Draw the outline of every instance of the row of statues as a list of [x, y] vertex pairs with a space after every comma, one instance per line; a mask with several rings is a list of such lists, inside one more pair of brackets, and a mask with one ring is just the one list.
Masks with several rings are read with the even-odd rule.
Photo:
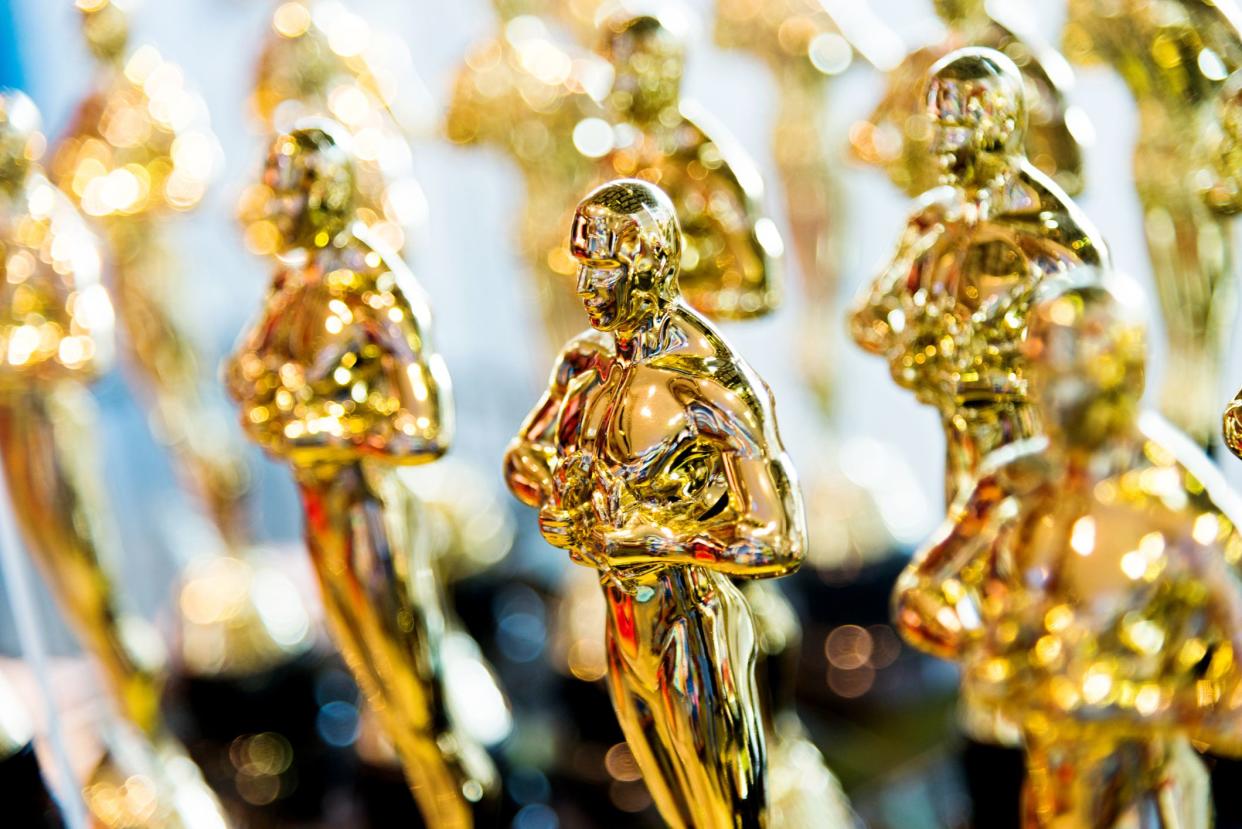
[[[867, 122], [851, 130], [850, 150], [917, 198], [894, 254], [848, 312], [855, 343], [888, 360], [894, 381], [941, 415], [946, 444], [945, 521], [898, 579], [894, 621], [911, 645], [961, 664], [964, 728], [977, 741], [1022, 747], [1028, 764], [1020, 817], [1025, 827], [1210, 826], [1206, 770], [1193, 748], [1242, 754], [1240, 504], [1204, 452], [1220, 416], [1212, 410], [1233, 308], [1228, 219], [1237, 203], [1242, 18], [1230, 0], [1071, 0], [1064, 47], [1071, 58], [1112, 61], [1137, 99], [1141, 122], [1134, 172], [1172, 358], [1159, 415], [1141, 409], [1147, 333], [1136, 288], [1115, 271], [1105, 241], [1068, 194], [1082, 188], [1083, 116], [1069, 103], [1070, 66], [994, 2], [938, 2], [949, 40], [907, 55], [868, 20], [834, 3], [720, 1], [717, 40], [764, 55], [779, 79], [777, 156], [804, 298], [808, 383], [831, 419], [832, 369], [820, 331], [836, 318], [842, 219], [822, 115], [827, 85], [855, 56], [892, 72], [890, 89]], [[500, 143], [522, 169], [528, 196], [518, 232], [538, 290], [553, 372], [502, 460], [505, 484], [535, 511], [541, 536], [599, 581], [608, 690], [623, 734], [661, 817], [670, 827], [849, 827], [850, 806], [793, 712], [762, 681], [764, 627], [790, 612], [774, 580], [814, 558], [819, 530], [780, 437], [771, 390], [717, 330], [721, 322], [767, 315], [782, 302], [781, 241], [754, 165], [712, 119], [679, 96], [685, 45], [676, 16], [620, 9], [587, 26], [590, 2], [498, 2], [503, 32], [471, 49], [454, 87], [445, 132], [456, 143]], [[473, 566], [470, 553], [431, 539], [436, 516], [453, 524], [448, 476], [427, 482], [455, 437], [451, 380], [434, 344], [429, 303], [403, 256], [417, 235], [423, 197], [410, 173], [408, 139], [426, 126], [426, 111], [401, 101], [393, 68], [331, 45], [342, 8], [293, 0], [276, 8], [253, 103], [271, 140], [260, 180], [240, 206], [247, 245], [276, 264], [262, 308], [223, 370], [246, 435], [293, 471], [326, 624], [401, 767], [427, 826], [463, 829], [495, 822], [501, 775], [467, 709], [507, 703], [476, 647], [464, 673], [447, 585]], [[115, 324], [156, 426], [210, 519], [212, 540], [182, 586], [184, 600], [237, 576], [243, 597], [223, 616], [182, 600], [175, 664], [187, 673], [248, 674], [309, 649], [309, 635], [280, 629], [250, 586], [274, 559], [253, 542], [246, 505], [249, 471], [173, 298], [181, 292], [164, 227], [203, 198], [217, 154], [201, 102], [149, 45], [129, 51], [125, 14], [105, 0], [78, 4], [101, 77], [42, 170], [38, 113], [20, 92], [0, 97], [0, 459], [25, 542], [88, 650], [101, 663], [123, 724], [108, 729], [108, 753], [83, 789], [92, 818], [104, 826], [230, 826], [227, 814], [170, 731], [159, 704], [170, 666], [160, 635], [126, 608], [108, 561], [120, 553], [93, 448], [88, 382], [109, 367]], [[1226, 441], [1242, 455], [1242, 402], [1226, 412]], [[600, 39], [598, 55], [561, 40], [550, 23]], [[0, 761], [26, 750], [25, 731], [3, 728]], [[148, 798], [130, 796], [135, 765], [155, 789]], [[856, 544], [889, 542], [841, 524]]]

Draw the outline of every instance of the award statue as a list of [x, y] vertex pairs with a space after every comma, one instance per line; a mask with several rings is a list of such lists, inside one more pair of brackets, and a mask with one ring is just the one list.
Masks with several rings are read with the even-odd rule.
[[475, 826], [497, 795], [498, 779], [489, 757], [457, 724], [447, 699], [441, 653], [445, 627], [444, 602], [425, 532], [422, 505], [400, 474], [401, 467], [432, 462], [446, 451], [453, 425], [446, 367], [428, 342], [430, 319], [424, 294], [401, 259], [370, 242], [366, 224], [356, 220], [356, 187], [346, 133], [334, 122], [315, 120], [273, 141], [263, 177], [270, 192], [270, 220], [279, 233], [280, 266], [257, 324], [244, 336], [227, 369], [229, 389], [242, 407], [242, 421], [252, 438], [271, 454], [285, 458], [292, 467], [305, 507], [308, 544], [330, 628], [354, 675], [393, 744], [428, 826], [452, 829]]
[[763, 182], [754, 164], [738, 144], [695, 103], [680, 98], [685, 54], [683, 36], [673, 17], [631, 13], [622, 8], [601, 22], [601, 54], [613, 66], [614, 82], [604, 101], [613, 126], [610, 152], [603, 159], [604, 178], [634, 177], [658, 183], [675, 203], [684, 240], [680, 284], [686, 302], [715, 320], [747, 319], [767, 315], [781, 300], [780, 258], [784, 247], [775, 223], [763, 211]]
[[899, 580], [894, 599], [897, 626], [914, 646], [962, 663], [963, 679], [1021, 729], [1028, 771], [1022, 809], [1022, 827], [1205, 829], [1212, 824], [1206, 768], [1190, 744], [1236, 752], [1242, 720], [1242, 677], [1236, 657], [1242, 644], [1242, 586], [1235, 567], [1241, 547], [1242, 504], [1202, 452], [1158, 416], [1140, 411], [1145, 363], [1144, 329], [1131, 283], [1084, 268], [1042, 284], [1028, 315], [1024, 351], [1029, 399], [1043, 427], [1043, 436], [1015, 442], [987, 456], [972, 487], [962, 490], [946, 521]]
[[1083, 147], [1091, 128], [1085, 112], [1068, 103], [1074, 82], [1073, 71], [1064, 57], [1040, 37], [1022, 16], [1020, 5], [1008, 0], [933, 0], [937, 13], [951, 29], [945, 41], [913, 50], [896, 68], [890, 70], [885, 94], [876, 109], [850, 133], [852, 152], [862, 161], [883, 168], [892, 182], [913, 197], [939, 183], [931, 137], [936, 126], [927, 121], [919, 95], [922, 83], [933, 63], [955, 49], [971, 46], [991, 47], [1005, 54], [1016, 65], [1031, 96], [1028, 108], [1029, 123], [1023, 141], [1028, 160], [1068, 193], [1077, 195], [1083, 187]]
[[1221, 117], [1219, 97], [1229, 73], [1242, 67], [1242, 10], [1234, 0], [1109, 0], [1071, 0], [1064, 35], [1064, 50], [1073, 60], [1085, 63], [1107, 62], [1120, 74], [1137, 102], [1139, 122], [1133, 159], [1134, 180], [1143, 213], [1143, 226], [1168, 343], [1168, 359], [1160, 392], [1160, 411], [1205, 447], [1217, 429], [1221, 364], [1236, 314], [1236, 299], [1231, 216], [1238, 208], [1213, 198], [1215, 138]]
[[[137, 750], [159, 759], [152, 764], [162, 772], [144, 780], [152, 814], [195, 814], [203, 827], [226, 827], [214, 795], [168, 730], [159, 708], [165, 679], [165, 649], [157, 632], [143, 619], [124, 609], [110, 568], [120, 547], [108, 510], [98, 461], [95, 407], [84, 385], [104, 371], [111, 359], [113, 312], [108, 294], [99, 281], [100, 249], [70, 201], [46, 179], [37, 162], [44, 143], [34, 105], [20, 92], [0, 96], [0, 243], [5, 249], [0, 287], [0, 458], [21, 536], [84, 646], [101, 663], [108, 687], [121, 713], [139, 730], [127, 739]], [[130, 752], [110, 741], [109, 752], [86, 787], [102, 783], [127, 766]], [[88, 805], [103, 826], [138, 825], [113, 823], [88, 799]]]
[[768, 818], [765, 739], [754, 671], [756, 656], [755, 624], [749, 606], [731, 579], [785, 575], [798, 567], [805, 547], [804, 516], [794, 474], [778, 437], [770, 391], [705, 319], [682, 303], [677, 285], [682, 239], [673, 205], [660, 189], [640, 180], [620, 180], [597, 188], [577, 206], [569, 238], [579, 266], [578, 288], [592, 328], [567, 344], [552, 373], [549, 389], [531, 412], [505, 456], [505, 472], [510, 488], [522, 502], [538, 509], [542, 535], [578, 563], [598, 570], [607, 606], [608, 683], [618, 719], [663, 819], [671, 826], [764, 826]]

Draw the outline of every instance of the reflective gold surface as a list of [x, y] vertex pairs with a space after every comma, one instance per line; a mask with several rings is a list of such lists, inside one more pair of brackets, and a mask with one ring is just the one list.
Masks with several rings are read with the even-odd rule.
[[[859, 298], [850, 320], [853, 337], [866, 350], [887, 358], [894, 381], [940, 413], [946, 439], [946, 503], [972, 485], [981, 460], [993, 449], [1039, 433], [1038, 417], [1025, 397], [1024, 359], [1018, 350], [1033, 294], [1044, 279], [1078, 266], [1107, 262], [1107, 252], [1097, 232], [1063, 192], [1023, 156], [1026, 116], [1024, 86], [1015, 65], [997, 51], [971, 48], [952, 53], [933, 66], [929, 83], [924, 85], [925, 117], [934, 125], [932, 141], [940, 164], [942, 185], [922, 195], [909, 218], [894, 258]], [[964, 686], [966, 727], [981, 739], [1006, 740], [1014, 735], [992, 717], [987, 706], [974, 703], [970, 678]]]
[[522, 175], [526, 198], [513, 236], [533, 278], [550, 354], [581, 330], [581, 308], [573, 292], [574, 263], [566, 245], [563, 229], [570, 219], [570, 205], [593, 184], [598, 172], [598, 160], [611, 146], [611, 132], [600, 102], [609, 69], [597, 57], [557, 41], [543, 21], [511, 3], [496, 3], [503, 27], [495, 36], [472, 45], [455, 80], [445, 126], [446, 135], [456, 144], [496, 146], [512, 158]]
[[1140, 409], [1145, 359], [1144, 329], [1132, 283], [1082, 270], [1043, 284], [1029, 315], [1024, 351], [1030, 398], [1045, 435], [1013, 443], [986, 458], [975, 485], [962, 491], [944, 524], [898, 581], [894, 599], [897, 624], [911, 644], [963, 664], [963, 680], [1020, 727], [1027, 751], [1029, 773], [1023, 807], [1023, 826], [1080, 829], [1131, 826], [1202, 828], [1212, 825], [1206, 770], [1189, 745], [1236, 753], [1242, 695], [1237, 657], [1242, 629], [1242, 587], [1235, 569], [1242, 552], [1237, 526], [1242, 505], [1206, 457], [1166, 422]]
[[[1217, 101], [1229, 73], [1242, 66], [1242, 11], [1233, 0], [1071, 0], [1064, 35], [1065, 52], [1074, 62], [1110, 64], [1126, 83], [1136, 101], [1139, 115], [1132, 169], [1143, 214], [1143, 225], [1170, 351], [1160, 394], [1160, 411], [1205, 446], [1217, 429], [1221, 360], [1237, 312], [1232, 261], [1232, 225], [1226, 217], [1237, 210], [1221, 197], [1217, 181], [1218, 121], [1237, 132]], [[1225, 150], [1237, 140], [1226, 132]]]
[[280, 264], [259, 320], [243, 339], [226, 370], [230, 391], [241, 405], [243, 426], [264, 449], [291, 462], [306, 511], [308, 543], [331, 630], [358, 682], [394, 744], [427, 823], [436, 827], [470, 827], [497, 793], [498, 782], [489, 758], [458, 725], [447, 704], [443, 663], [444, 601], [435, 574], [421, 503], [398, 474], [401, 466], [431, 462], [446, 450], [453, 430], [449, 381], [443, 362], [427, 341], [431, 319], [423, 293], [402, 261], [369, 242], [366, 224], [355, 220], [355, 182], [347, 135], [334, 122], [312, 121], [273, 140], [263, 178], [270, 194], [269, 219], [280, 234]]
[[[374, 237], [393, 250], [401, 250], [426, 221], [426, 198], [413, 172], [409, 136], [425, 133], [435, 118], [430, 96], [413, 69], [407, 47], [397, 38], [375, 29], [337, 0], [291, 0], [276, 5], [257, 65], [251, 105], [266, 132], [287, 130], [301, 117], [323, 115], [338, 121], [352, 133], [359, 218], [368, 224]], [[271, 226], [255, 220], [247, 225], [247, 243], [254, 254], [272, 254], [279, 242]], [[250, 203], [261, 209], [263, 194], [252, 192], [243, 197], [243, 214]]]
[[244, 535], [246, 521], [241, 502], [249, 480], [241, 449], [222, 406], [204, 391], [204, 372], [190, 333], [193, 310], [187, 309], [182, 267], [170, 249], [164, 224], [171, 213], [189, 210], [200, 202], [217, 166], [218, 144], [210, 130], [204, 101], [185, 87], [182, 71], [147, 44], [131, 50], [127, 43], [125, 14], [109, 0], [78, 0], [85, 36], [100, 62], [96, 87], [79, 105], [51, 160], [51, 177], [87, 215], [99, 219], [108, 244], [113, 276], [113, 291], [127, 355], [148, 395], [160, 437], [176, 450], [186, 481], [200, 494], [211, 518], [230, 542]]
[[784, 248], [776, 224], [764, 213], [762, 181], [757, 169], [740, 145], [696, 103], [682, 99], [680, 89], [684, 63], [684, 25], [669, 10], [658, 15], [635, 13], [622, 6], [600, 24], [600, 53], [613, 67], [614, 79], [604, 103], [613, 125], [602, 164], [604, 178], [632, 177], [650, 181], [669, 193], [677, 209], [683, 236], [680, 286], [689, 305], [715, 319], [743, 319], [766, 315], [781, 302], [782, 278], [779, 263]]
[[769, 389], [700, 316], [681, 302], [677, 282], [681, 243], [675, 211], [667, 196], [647, 182], [626, 179], [597, 188], [578, 205], [571, 231], [571, 248], [579, 263], [578, 292], [593, 328], [567, 344], [553, 372], [548, 390], [528, 417], [505, 457], [505, 477], [517, 498], [538, 510], [542, 535], [576, 562], [598, 570], [607, 605], [608, 681], [620, 723], [662, 817], [671, 826], [763, 826], [767, 822], [766, 749], [754, 669], [757, 647], [751, 610], [730, 577], [780, 576], [797, 568], [805, 552], [805, 523], [796, 482], [778, 437]]
[[1092, 136], [1086, 113], [1068, 102], [1074, 83], [1073, 73], [1065, 58], [1038, 35], [1024, 15], [1023, 4], [1012, 0], [936, 0], [936, 11], [951, 30], [944, 41], [912, 50], [903, 62], [889, 72], [886, 92], [874, 112], [851, 128], [850, 145], [856, 158], [884, 169], [893, 183], [913, 197], [939, 183], [932, 142], [934, 127], [926, 118], [919, 96], [922, 82], [933, 63], [959, 47], [976, 46], [998, 49], [1017, 65], [1027, 91], [1029, 128], [1024, 139], [1026, 154], [1035, 167], [1052, 177], [1067, 193], [1076, 194], [1083, 188], [1083, 146]]

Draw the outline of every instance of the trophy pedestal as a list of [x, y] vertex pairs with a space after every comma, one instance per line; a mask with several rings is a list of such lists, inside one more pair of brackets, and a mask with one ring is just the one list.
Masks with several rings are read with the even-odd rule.
[[34, 749], [33, 743], [29, 743], [13, 754], [0, 760], [0, 803], [4, 804], [6, 825], [18, 826], [28, 829], [62, 829], [65, 825], [43, 778]]

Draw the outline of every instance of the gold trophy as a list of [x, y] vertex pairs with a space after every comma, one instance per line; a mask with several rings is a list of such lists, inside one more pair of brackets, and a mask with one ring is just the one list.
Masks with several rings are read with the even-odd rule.
[[[96, 769], [87, 788], [111, 779], [135, 750], [159, 757], [155, 766], [167, 772], [146, 778], [151, 814], [200, 814], [203, 827], [225, 827], [218, 803], [164, 723], [159, 707], [165, 672], [165, 652], [159, 636], [149, 624], [123, 607], [109, 568], [120, 548], [106, 505], [96, 450], [95, 407], [84, 385], [105, 370], [111, 359], [113, 312], [108, 294], [99, 281], [100, 249], [70, 201], [47, 180], [37, 162], [45, 145], [34, 105], [20, 92], [0, 96], [0, 243], [6, 248], [0, 296], [0, 456], [21, 534], [86, 649], [99, 660], [111, 692], [122, 714], [141, 732], [128, 737], [132, 752], [110, 740], [108, 755]], [[93, 815], [104, 827], [147, 825], [112, 822], [87, 799]]]
[[[894, 258], [859, 298], [850, 320], [853, 337], [863, 349], [887, 358], [894, 381], [940, 413], [946, 440], [946, 504], [973, 485], [981, 460], [992, 450], [1039, 433], [1038, 415], [1026, 398], [1022, 356], [1018, 350], [1033, 294], [1042, 280], [1080, 265], [1107, 264], [1107, 251], [1098, 233], [1062, 190], [1025, 158], [1026, 101], [1022, 77], [1012, 62], [994, 49], [968, 48], [950, 54], [935, 64], [923, 91], [924, 115], [933, 126], [932, 145], [941, 166], [942, 186], [925, 194], [909, 218]], [[985, 743], [1013, 743], [1018, 736], [990, 704], [974, 698], [972, 678], [966, 677], [963, 687], [963, 725], [969, 735]], [[911, 566], [917, 570], [926, 564], [917, 557]]]
[[1023, 828], [1110, 829], [1127, 826], [1203, 829], [1212, 825], [1207, 771], [1190, 744], [1237, 751], [1242, 683], [1237, 658], [1242, 641], [1242, 586], [1235, 567], [1242, 550], [1242, 504], [1202, 452], [1163, 420], [1140, 409], [1145, 363], [1145, 334], [1133, 284], [1086, 268], [1044, 283], [1037, 292], [1022, 347], [1029, 398], [1043, 426], [1043, 436], [1015, 442], [987, 457], [972, 488], [962, 490], [946, 521], [899, 580], [894, 597], [896, 621], [909, 642], [934, 654], [962, 662], [963, 679], [1020, 726], [1029, 771], [1022, 806]]
[[446, 135], [457, 144], [497, 146], [512, 158], [521, 173], [527, 197], [514, 232], [524, 260], [530, 264], [550, 354], [581, 330], [580, 305], [573, 292], [574, 264], [566, 246], [562, 229], [569, 221], [569, 206], [596, 181], [599, 160], [611, 146], [611, 134], [599, 101], [608, 69], [598, 58], [558, 42], [539, 18], [526, 14], [527, 8], [501, 0], [495, 4], [503, 26], [502, 32], [471, 47], [456, 78], [445, 126]]
[[246, 334], [227, 368], [228, 386], [242, 408], [242, 422], [257, 444], [291, 463], [306, 510], [307, 540], [331, 631], [355, 677], [391, 739], [429, 827], [471, 827], [497, 794], [498, 780], [488, 755], [458, 726], [449, 709], [441, 653], [445, 627], [444, 602], [424, 533], [423, 506], [400, 474], [401, 467], [432, 462], [446, 451], [453, 425], [446, 367], [428, 342], [430, 316], [423, 293], [403, 261], [370, 243], [366, 224], [356, 221], [356, 185], [345, 135], [336, 123], [318, 119], [273, 141], [264, 173], [273, 225], [279, 233], [280, 265], [258, 323]]
[[1021, 5], [1008, 0], [933, 0], [937, 13], [951, 29], [945, 41], [913, 50], [899, 66], [889, 72], [886, 91], [878, 107], [864, 120], [854, 125], [850, 138], [852, 153], [863, 162], [883, 168], [894, 184], [913, 197], [937, 185], [939, 171], [932, 160], [934, 124], [928, 122], [918, 93], [931, 65], [953, 50], [971, 45], [1001, 50], [1018, 67], [1027, 90], [1029, 122], [1024, 141], [1027, 156], [1036, 168], [1050, 176], [1068, 194], [1078, 194], [1083, 186], [1083, 145], [1091, 135], [1087, 114], [1067, 101], [1075, 79], [1066, 58], [1039, 37], [1021, 14]]
[[[372, 30], [366, 21], [334, 0], [289, 0], [276, 5], [257, 65], [251, 106], [266, 134], [288, 130], [300, 117], [322, 115], [341, 123], [353, 135], [359, 218], [369, 225], [374, 238], [396, 252], [403, 249], [424, 224], [427, 209], [426, 198], [413, 172], [409, 136], [428, 132], [435, 119], [430, 94], [414, 72], [404, 43]], [[267, 225], [251, 224], [247, 229], [247, 244], [256, 254], [269, 255], [278, 241]], [[254, 198], [263, 199], [261, 190]]]
[[763, 211], [763, 184], [756, 167], [737, 142], [696, 103], [680, 98], [685, 55], [684, 34], [673, 12], [645, 14], [632, 12], [623, 5], [600, 23], [601, 54], [613, 66], [614, 82], [604, 101], [613, 126], [609, 151], [603, 160], [603, 178], [634, 177], [652, 182], [671, 195], [683, 235], [680, 287], [689, 305], [716, 320], [749, 319], [765, 315], [779, 305], [782, 293], [780, 260], [784, 248], [776, 225]]
[[580, 564], [597, 569], [607, 605], [608, 682], [617, 716], [657, 807], [669, 826], [764, 826], [768, 820], [767, 761], [760, 702], [754, 674], [757, 646], [752, 612], [731, 579], [785, 575], [799, 566], [806, 541], [798, 486], [777, 434], [770, 391], [703, 318], [681, 301], [678, 286], [681, 237], [674, 207], [661, 190], [647, 182], [621, 179], [592, 191], [576, 208], [569, 243], [579, 266], [578, 290], [593, 328], [567, 344], [552, 374], [549, 389], [530, 414], [505, 456], [505, 475], [518, 499], [538, 509], [541, 534]]
[[1133, 161], [1135, 183], [1143, 214], [1147, 246], [1165, 326], [1169, 356], [1160, 393], [1160, 411], [1202, 445], [1209, 445], [1217, 426], [1221, 362], [1236, 313], [1232, 250], [1232, 224], [1227, 218], [1238, 209], [1213, 198], [1214, 127], [1219, 123], [1218, 97], [1230, 72], [1242, 67], [1242, 9], [1232, 0], [1123, 0], [1119, 2], [1071, 0], [1064, 35], [1064, 51], [1074, 62], [1111, 64], [1128, 86], [1138, 105], [1139, 123]]

